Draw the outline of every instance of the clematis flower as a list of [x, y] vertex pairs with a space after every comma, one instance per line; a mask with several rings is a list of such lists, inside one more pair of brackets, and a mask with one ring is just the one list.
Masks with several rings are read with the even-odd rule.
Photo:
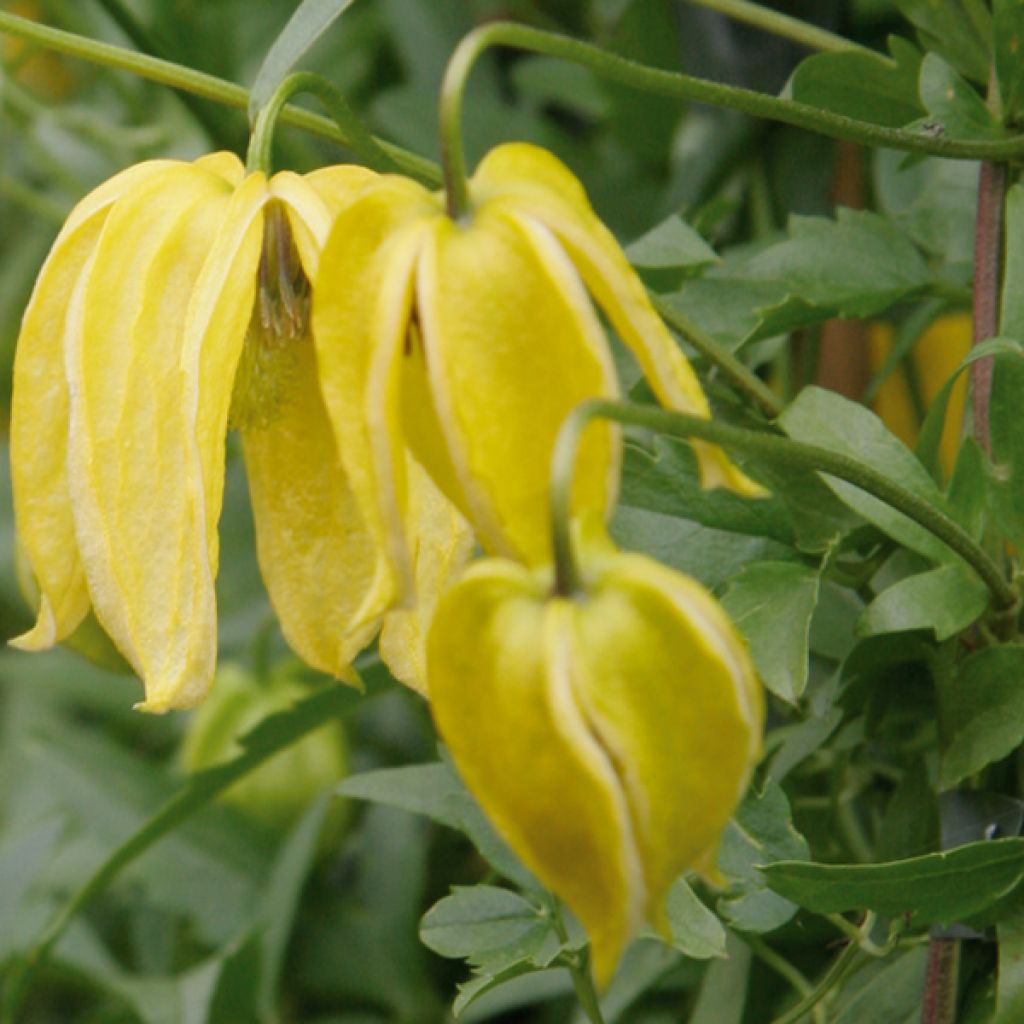
[[[469, 521], [485, 551], [540, 564], [549, 556], [546, 498], [550, 455], [558, 429], [569, 411], [585, 398], [617, 395], [617, 383], [608, 342], [591, 299], [596, 302], [636, 358], [659, 400], [668, 407], [706, 417], [710, 412], [696, 376], [650, 304], [643, 287], [616, 242], [591, 209], [581, 185], [553, 155], [527, 144], [506, 144], [490, 152], [469, 183], [471, 211], [457, 222], [445, 213], [444, 197], [398, 175], [376, 178], [338, 217], [322, 257], [313, 308], [314, 330], [327, 407], [366, 520], [391, 555], [370, 596], [370, 607], [384, 607], [408, 589], [411, 562], [402, 529], [407, 447]], [[619, 446], [615, 427], [600, 423], [590, 430], [580, 451], [574, 498], [577, 509], [611, 509], [617, 489]], [[714, 445], [694, 442], [703, 483], [751, 495], [763, 493]]]
[[550, 595], [552, 574], [499, 558], [477, 562], [442, 599], [429, 632], [428, 685], [436, 725], [469, 789], [523, 863], [571, 908], [590, 935], [594, 973], [600, 985], [608, 983], [624, 946], [645, 919], [665, 931], [665, 895], [678, 873], [690, 867], [714, 881], [718, 838], [745, 789], [759, 753], [764, 712], [762, 691], [742, 640], [716, 600], [697, 582], [644, 556], [591, 547], [583, 564], [584, 590], [570, 599]]
[[[380, 624], [356, 615], [377, 573], [379, 554], [342, 467], [322, 400], [308, 322], [309, 289], [332, 218], [374, 175], [361, 167], [329, 167], [307, 175], [246, 173], [236, 156], [219, 152], [191, 163], [162, 160], [131, 167], [94, 190], [73, 209], [40, 273], [21, 328], [15, 360], [11, 447], [16, 529], [41, 594], [36, 625], [13, 643], [30, 651], [48, 647], [68, 637], [92, 611], [146, 685], [145, 710], [191, 707], [204, 696], [213, 675], [217, 648], [215, 582], [228, 420], [240, 430], [254, 513], [260, 568], [287, 641], [306, 662], [323, 671], [350, 677], [350, 661]], [[451, 547], [444, 539], [424, 538], [422, 566], [443, 571], [434, 555]], [[409, 514], [441, 498], [427, 485], [415, 487]], [[454, 511], [447, 524], [459, 530]]]

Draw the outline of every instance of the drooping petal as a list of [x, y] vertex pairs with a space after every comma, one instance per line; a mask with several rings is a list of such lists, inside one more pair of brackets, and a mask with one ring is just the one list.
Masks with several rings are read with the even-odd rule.
[[398, 387], [401, 354], [409, 326], [414, 266], [423, 233], [440, 209], [423, 188], [401, 178], [385, 177], [370, 186], [338, 216], [323, 253], [313, 292], [313, 330], [323, 395], [349, 481], [380, 552], [374, 581], [357, 619], [368, 622], [376, 619], [398, 600], [411, 600], [413, 583], [411, 563], [403, 533], [405, 454], [399, 424]]
[[219, 536], [217, 528], [221, 512], [225, 474], [225, 451], [227, 424], [235, 376], [253, 307], [263, 231], [263, 208], [267, 199], [266, 180], [260, 172], [247, 176], [225, 205], [218, 230], [192, 292], [185, 315], [179, 368], [184, 376], [186, 413], [193, 417], [195, 439], [202, 468], [205, 526], [211, 572], [216, 577], [219, 561]]
[[105, 629], [132, 664], [146, 685], [145, 709], [157, 711], [190, 706], [200, 700], [212, 677], [216, 651], [216, 609], [208, 547], [202, 471], [194, 434], [194, 410], [188, 400], [190, 383], [181, 369], [182, 318], [206, 258], [216, 239], [230, 189], [225, 181], [200, 168], [184, 164], [148, 181], [118, 202], [104, 225], [82, 300], [82, 328], [76, 344], [66, 352], [71, 414], [68, 475], [78, 542], [94, 608]]
[[424, 469], [411, 456], [408, 461], [409, 499], [407, 517], [407, 534], [414, 543], [413, 556], [416, 592], [414, 608], [399, 610], [386, 614], [379, 641], [380, 656], [395, 678], [423, 695], [427, 695], [426, 660], [426, 638], [439, 597], [462, 572], [474, 548], [473, 534], [463, 517], [438, 489]]
[[[694, 372], [653, 308], [644, 287], [613, 236], [591, 210], [579, 182], [557, 158], [541, 148], [515, 142], [495, 148], [481, 163], [471, 182], [471, 194], [489, 198], [547, 226], [557, 236], [590, 291], [636, 359], [659, 401], [665, 406], [694, 415], [709, 416], [709, 406]], [[724, 486], [746, 496], [763, 496], [765, 489], [745, 476], [719, 447], [703, 442], [693, 442], [704, 487]]]
[[289, 645], [304, 661], [323, 672], [352, 681], [351, 662], [372, 637], [376, 623], [358, 625], [354, 619], [375, 579], [376, 551], [342, 467], [317, 380], [315, 355], [311, 341], [304, 339], [293, 343], [295, 364], [286, 399], [271, 423], [242, 430], [243, 448], [254, 514], [259, 564], [273, 607]]
[[41, 269], [22, 323], [14, 361], [10, 438], [11, 471], [16, 527], [26, 557], [41, 593], [36, 626], [11, 642], [24, 650], [42, 650], [68, 637], [87, 615], [90, 604], [75, 537], [65, 469], [69, 412], [64, 363], [65, 336], [80, 329], [80, 318], [69, 323], [68, 312], [71, 297], [80, 286], [89, 259], [111, 205], [132, 188], [173, 165], [171, 161], [150, 161], [122, 172], [96, 188], [74, 207]]
[[644, 901], [643, 881], [628, 810], [612, 764], [580, 712], [575, 691], [572, 630], [573, 606], [565, 600], [546, 601], [543, 586], [522, 567], [506, 561], [489, 560], [478, 564], [440, 601], [429, 636], [428, 658], [431, 704], [439, 730], [469, 788], [500, 832], [531, 871], [569, 905], [591, 936], [594, 972], [600, 985], [608, 982], [625, 942], [640, 923]]
[[245, 174], [245, 168], [242, 162], [235, 153], [228, 151], [220, 151], [204, 155], [194, 161], [194, 166], [220, 178], [233, 188], [237, 188], [241, 183]]
[[[569, 412], [585, 398], [617, 395], [614, 369], [604, 334], [578, 277], [554, 238], [543, 226], [503, 212], [491, 204], [476, 210], [470, 224], [440, 221], [422, 255], [417, 281], [417, 300], [430, 393], [459, 486], [458, 499], [486, 550], [517, 556], [534, 565], [550, 558], [550, 530], [547, 498], [551, 455], [557, 433]], [[576, 507], [606, 510], [614, 500], [618, 470], [617, 433], [604, 423], [589, 430], [580, 449], [574, 480]], [[419, 434], [409, 432], [410, 447], [430, 470], [430, 454], [419, 445]]]
[[762, 691], [743, 642], [717, 602], [700, 584], [641, 555], [619, 555], [603, 559], [576, 617], [574, 660], [582, 669], [575, 678], [578, 697], [596, 737], [610, 753], [626, 794], [640, 848], [649, 899], [648, 918], [664, 928], [664, 898], [674, 878], [687, 866], [713, 873], [718, 837], [743, 794], [759, 751], [764, 712]]

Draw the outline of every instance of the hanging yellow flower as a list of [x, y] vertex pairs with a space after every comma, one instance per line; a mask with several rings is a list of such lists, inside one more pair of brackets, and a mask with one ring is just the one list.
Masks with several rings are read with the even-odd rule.
[[551, 596], [551, 574], [497, 558], [478, 562], [442, 599], [430, 629], [427, 677], [436, 724], [470, 790], [523, 863], [573, 910], [590, 935], [595, 976], [600, 984], [608, 983], [626, 942], [645, 919], [665, 931], [664, 899], [679, 872], [690, 867], [714, 880], [718, 838], [746, 787], [760, 748], [764, 712], [762, 691], [743, 642], [717, 602], [700, 584], [646, 557], [591, 546], [583, 558], [583, 591], [570, 598]]
[[[649, 303], [643, 287], [615, 241], [591, 210], [581, 185], [553, 155], [527, 144], [506, 144], [489, 153], [469, 184], [471, 212], [459, 222], [445, 214], [444, 197], [396, 175], [377, 178], [339, 216], [322, 257], [314, 304], [314, 331], [326, 402], [355, 491], [370, 526], [391, 554], [366, 607], [383, 608], [408, 589], [412, 566], [402, 531], [407, 446], [470, 522], [485, 550], [536, 564], [550, 557], [546, 497], [550, 455], [558, 429], [570, 410], [585, 398], [617, 395], [617, 383], [608, 341], [591, 301], [592, 296], [636, 358], [662, 404], [706, 417], [709, 407], [692, 370]], [[618, 476], [618, 438], [614, 426], [594, 425], [580, 451], [575, 498], [577, 508], [608, 510], [614, 502]], [[703, 483], [749, 494], [762, 493], [715, 446], [695, 442]]]
[[[261, 570], [286, 638], [299, 655], [316, 668], [341, 676], [380, 623], [357, 615], [376, 575], [379, 555], [341, 465], [319, 388], [308, 324], [309, 289], [332, 218], [374, 175], [359, 167], [329, 167], [307, 175], [246, 173], [236, 156], [220, 152], [193, 162], [153, 161], [130, 168], [94, 190], [74, 208], [45, 262], [24, 318], [15, 359], [11, 433], [11, 458], [17, 532], [41, 593], [37, 624], [14, 644], [33, 651], [61, 642], [92, 611], [146, 685], [146, 711], [190, 707], [203, 697], [213, 676], [217, 644], [215, 591], [228, 417], [240, 430], [253, 505]], [[430, 538], [422, 543], [421, 564], [444, 574]], [[443, 500], [422, 479], [410, 507]], [[454, 511], [446, 521], [457, 531]]]

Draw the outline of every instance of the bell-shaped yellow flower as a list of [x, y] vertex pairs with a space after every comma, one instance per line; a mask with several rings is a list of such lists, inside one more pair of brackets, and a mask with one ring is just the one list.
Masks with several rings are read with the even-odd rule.
[[[709, 408], [696, 376], [650, 304], [643, 287], [611, 234], [591, 210], [582, 186], [554, 156], [527, 144], [506, 144], [490, 152], [469, 183], [471, 211], [457, 222], [445, 213], [444, 197], [399, 176], [381, 176], [338, 216], [323, 256], [314, 299], [314, 330], [327, 408], [364, 515], [390, 553], [367, 607], [384, 607], [408, 590], [412, 564], [402, 532], [407, 447], [470, 522], [486, 551], [539, 564], [550, 556], [546, 496], [551, 451], [558, 430], [569, 411], [584, 399], [618, 393], [611, 352], [592, 297], [633, 353], [660, 401], [671, 408], [706, 417]], [[614, 426], [593, 425], [580, 449], [574, 496], [576, 509], [608, 510], [614, 502], [618, 476], [618, 436]], [[746, 494], [762, 494], [714, 445], [694, 442], [706, 486], [724, 485]]]
[[[190, 163], [162, 160], [134, 166], [95, 189], [72, 210], [41, 271], [21, 329], [15, 360], [10, 443], [16, 527], [41, 595], [36, 625], [14, 644], [35, 651], [67, 638], [91, 610], [145, 683], [147, 711], [189, 707], [202, 698], [213, 676], [217, 647], [215, 581], [229, 417], [240, 430], [254, 512], [261, 571], [287, 640], [300, 656], [318, 669], [342, 676], [380, 622], [358, 616], [377, 573], [378, 552], [342, 466], [320, 392], [308, 321], [309, 290], [332, 219], [374, 176], [362, 167], [329, 167], [307, 175], [246, 173], [236, 156], [221, 152]], [[426, 538], [420, 562], [443, 574], [451, 545], [445, 538]], [[424, 479], [416, 487], [409, 513], [443, 500]], [[449, 532], [461, 529], [452, 509]]]
[[743, 642], [717, 601], [700, 584], [641, 555], [591, 550], [583, 565], [584, 591], [568, 599], [550, 595], [550, 575], [499, 558], [479, 562], [442, 598], [431, 627], [428, 648], [428, 680], [435, 722], [470, 790], [523, 863], [573, 910], [590, 935], [595, 976], [602, 986], [609, 981], [625, 944], [645, 919], [664, 931], [666, 892], [680, 871], [691, 867], [714, 881], [718, 838], [745, 789], [760, 749], [764, 710], [762, 690]]

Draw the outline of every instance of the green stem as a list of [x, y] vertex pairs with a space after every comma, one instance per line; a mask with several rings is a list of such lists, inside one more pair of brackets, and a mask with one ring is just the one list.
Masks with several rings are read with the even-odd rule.
[[250, 172], [260, 170], [269, 175], [271, 170], [273, 138], [277, 123], [289, 99], [298, 93], [309, 93], [318, 99], [347, 140], [347, 146], [371, 168], [383, 172], [398, 170], [396, 162], [361, 122], [338, 89], [320, 75], [310, 72], [296, 72], [285, 77], [267, 102], [257, 113], [253, 127], [247, 157], [247, 167]]
[[[753, 934], [744, 935], [744, 940], [756, 957], [787, 981], [798, 994], [806, 999], [814, 990], [810, 982], [793, 964], [777, 953], [765, 942]], [[822, 1007], [816, 1006], [812, 1011], [815, 1024], [826, 1024], [826, 1018]]]
[[835, 959], [820, 981], [810, 993], [788, 1011], [774, 1019], [770, 1024], [797, 1024], [821, 1002], [843, 979], [854, 965], [861, 953], [859, 945], [855, 942], [850, 942]]
[[649, 298], [664, 321], [677, 332], [694, 348], [714, 364], [735, 384], [738, 389], [751, 399], [771, 418], [775, 418], [783, 412], [784, 405], [777, 395], [752, 371], [731, 353], [725, 349], [709, 334], [683, 314], [680, 310], [663, 299], [653, 294]]
[[772, 9], [744, 0], [688, 0], [691, 4], [713, 10], [733, 19], [750, 25], [769, 33], [817, 50], [833, 52], [858, 51], [870, 54], [895, 66], [895, 62], [879, 53], [827, 30]]
[[652, 406], [595, 399], [579, 404], [564, 422], [553, 452], [550, 493], [557, 593], [572, 594], [578, 587], [579, 575], [571, 544], [571, 489], [575, 455], [583, 430], [592, 419], [602, 418], [683, 439], [696, 438], [787, 468], [816, 471], [848, 482], [879, 499], [921, 525], [963, 558], [987, 585], [999, 610], [1018, 607], [1019, 595], [984, 549], [944, 512], [871, 467], [851, 457], [825, 448]]
[[[564, 951], [559, 961], [569, 972], [577, 999], [581, 1009], [591, 1024], [606, 1024], [600, 1005], [599, 997], [587, 962], [574, 952]], [[551, 901], [552, 924], [556, 933], [562, 943], [567, 945], [569, 938], [558, 903]]]
[[[232, 82], [165, 60], [94, 40], [37, 23], [0, 10], [0, 33], [24, 39], [47, 49], [113, 69], [126, 71], [140, 77], [244, 111], [248, 108], [249, 91]], [[332, 120], [295, 106], [286, 106], [281, 112], [280, 121], [347, 146], [353, 143]], [[433, 162], [383, 140], [377, 140], [381, 147], [404, 173], [434, 187], [441, 183], [440, 170]]]
[[508, 46], [576, 63], [600, 76], [636, 89], [686, 101], [701, 102], [800, 127], [824, 135], [861, 144], [959, 159], [1011, 159], [1024, 153], [1024, 135], [996, 140], [964, 140], [883, 126], [763, 93], [647, 66], [577, 39], [512, 23], [496, 22], [475, 28], [461, 40], [449, 61], [442, 84], [440, 106], [442, 160], [450, 214], [456, 218], [467, 210], [466, 165], [460, 126], [462, 102], [467, 78], [477, 58], [491, 46]]
[[[143, 52], [164, 59], [170, 59], [167, 50], [137, 18], [131, 10], [120, 0], [98, 0], [99, 4], [132, 42]], [[210, 112], [186, 93], [181, 98], [182, 102], [212, 142], [218, 143], [223, 139], [224, 133], [221, 126], [210, 116]]]

